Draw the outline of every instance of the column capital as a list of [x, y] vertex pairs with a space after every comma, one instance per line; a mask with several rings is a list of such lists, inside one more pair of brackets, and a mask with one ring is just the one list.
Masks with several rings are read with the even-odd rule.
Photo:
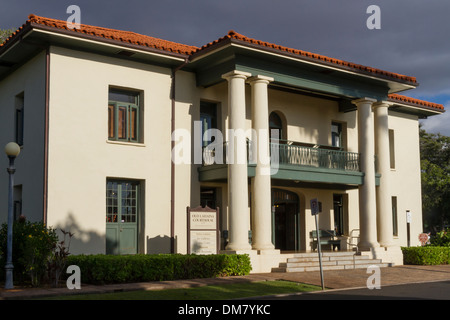
[[235, 70], [233, 70], [222, 75], [222, 78], [228, 80], [229, 80], [232, 78], [240, 78], [245, 80], [246, 79], [252, 76], [252, 74], [251, 73]]
[[386, 107], [388, 108], [395, 104], [393, 102], [385, 101], [378, 101], [374, 103], [373, 102], [373, 106], [374, 108], [381, 107]]
[[354, 104], [358, 106], [359, 104], [364, 103], [368, 103], [372, 104], [376, 102], [377, 100], [372, 98], [364, 97], [362, 98], [357, 99], [350, 101]]
[[274, 81], [274, 78], [266, 76], [260, 75], [255, 75], [257, 76], [253, 76], [247, 79], [247, 82], [251, 84], [258, 83], [262, 83], [269, 84], [269, 83]]

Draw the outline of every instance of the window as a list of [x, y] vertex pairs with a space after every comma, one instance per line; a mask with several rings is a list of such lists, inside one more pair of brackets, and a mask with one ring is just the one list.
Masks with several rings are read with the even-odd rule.
[[345, 194], [333, 194], [333, 198], [334, 220], [334, 228], [336, 232], [336, 235], [341, 236], [348, 233], [346, 227], [348, 223], [347, 222], [347, 208], [346, 210], [347, 204], [347, 198]]
[[395, 169], [395, 145], [394, 134], [394, 130], [389, 129], [389, 139], [390, 157], [390, 167], [391, 169]]
[[13, 191], [13, 207], [14, 221], [17, 221], [22, 213], [22, 185], [15, 185]]
[[200, 119], [202, 123], [202, 146], [205, 147], [209, 145], [212, 141], [212, 137], [210, 135], [209, 137], [205, 139], [203, 135], [209, 129], [217, 129], [218, 122], [217, 119], [217, 104], [208, 102], [201, 101], [200, 104]]
[[271, 112], [269, 116], [269, 135], [272, 140], [272, 129], [275, 130], [279, 130], [278, 133], [278, 139], [283, 139], [283, 123], [279, 115], [275, 112]]
[[141, 112], [139, 102], [139, 92], [110, 89], [109, 93], [108, 114], [108, 139], [110, 140], [136, 142], [140, 142], [140, 124]]
[[20, 146], [23, 146], [24, 140], [24, 93], [20, 93], [22, 94], [17, 95], [15, 99], [15, 139], [16, 143]]
[[398, 217], [397, 202], [397, 198], [398, 197], [394, 196], [392, 198], [392, 208], [393, 234], [394, 236], [398, 236]]
[[331, 130], [332, 146], [342, 148], [342, 124], [334, 122], [333, 122], [331, 126]]
[[203, 207], [207, 206], [212, 209], [216, 209], [217, 205], [216, 204], [216, 188], [201, 188], [200, 195], [200, 203], [202, 207]]
[[345, 149], [346, 139], [345, 135], [346, 129], [347, 128], [346, 123], [335, 122], [331, 122], [331, 145], [336, 148]]
[[116, 181], [108, 180], [107, 183], [106, 208], [106, 221], [110, 223], [115, 223], [119, 222], [124, 223], [129, 222], [133, 223], [137, 222], [138, 206], [138, 199], [137, 201], [139, 182], [132, 181]]

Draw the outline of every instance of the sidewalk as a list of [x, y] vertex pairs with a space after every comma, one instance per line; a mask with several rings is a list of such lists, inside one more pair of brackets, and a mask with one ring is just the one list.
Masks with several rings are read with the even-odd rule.
[[[281, 273], [274, 273], [252, 274], [245, 276], [235, 276], [231, 277], [169, 281], [104, 285], [95, 286], [93, 285], [81, 285], [81, 290], [70, 290], [66, 288], [22, 288], [18, 287], [10, 290], [0, 289], [0, 300], [21, 299], [37, 299], [55, 295], [76, 294], [99, 293], [106, 293], [137, 290], [154, 290], [195, 287], [207, 285], [219, 285], [240, 282], [251, 282], [260, 281], [283, 280], [291, 281], [310, 284], [321, 286], [320, 272]], [[430, 266], [416, 266], [407, 265], [400, 266], [381, 268], [381, 286], [410, 283], [427, 282], [450, 280], [450, 265]], [[326, 288], [331, 289], [340, 289], [366, 287], [366, 282], [371, 273], [367, 273], [366, 269], [324, 271], [324, 283]]]

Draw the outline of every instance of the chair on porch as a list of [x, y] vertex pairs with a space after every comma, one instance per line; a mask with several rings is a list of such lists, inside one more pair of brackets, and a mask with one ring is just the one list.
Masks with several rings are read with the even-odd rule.
[[340, 240], [336, 238], [336, 234], [335, 230], [324, 230], [318, 229], [319, 233], [318, 235], [317, 230], [314, 230], [310, 232], [310, 237], [312, 240], [312, 249], [316, 251], [318, 243], [318, 238], [320, 238], [320, 244], [321, 246], [326, 245], [330, 245], [330, 250], [333, 251], [337, 248], [339, 251], [340, 249]]

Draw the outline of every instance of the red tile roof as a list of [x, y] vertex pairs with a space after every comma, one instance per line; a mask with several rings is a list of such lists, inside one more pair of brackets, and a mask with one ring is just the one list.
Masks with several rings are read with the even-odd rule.
[[389, 94], [388, 96], [388, 100], [394, 102], [407, 103], [405, 104], [414, 105], [420, 107], [424, 107], [432, 109], [439, 111], [444, 111], [444, 106], [441, 104], [434, 103], [409, 97], [397, 94]]
[[[27, 26], [36, 26], [40, 25], [101, 38], [114, 40], [132, 44], [185, 55], [190, 56], [194, 54], [201, 54], [202, 51], [229, 39], [273, 50], [282, 53], [286, 53], [334, 66], [390, 78], [394, 80], [405, 81], [416, 85], [416, 78], [403, 75], [365, 66], [304, 51], [290, 48], [254, 39], [250, 38], [231, 30], [227, 35], [205, 45], [200, 48], [160, 39], [128, 31], [124, 31], [81, 24], [79, 29], [68, 29], [66, 21], [42, 17], [31, 14], [25, 24], [21, 27], [0, 45], [0, 48], [8, 43], [18, 33]], [[444, 111], [443, 105], [412, 98], [396, 94], [389, 94], [389, 101], [406, 103], [420, 107], [424, 107]]]
[[227, 35], [219, 39], [205, 45], [198, 51], [200, 51], [219, 43], [227, 39], [232, 39], [274, 50], [291, 54], [301, 57], [308, 58], [317, 61], [317, 62], [355, 70], [386, 77], [415, 84], [417, 83], [416, 78], [386, 71], [341, 60], [332, 58], [322, 55], [300, 50], [290, 48], [259, 40], [247, 37], [232, 30], [230, 30]]
[[[386, 71], [345, 61], [305, 51], [290, 48], [247, 37], [232, 30], [225, 36], [207, 44], [200, 48], [160, 39], [128, 31], [124, 31], [87, 25], [81, 24], [80, 29], [68, 29], [66, 21], [42, 17], [30, 14], [26, 23], [16, 33], [22, 29], [27, 24], [33, 24], [46, 26], [69, 31], [123, 42], [186, 55], [191, 55], [194, 53], [199, 53], [203, 50], [227, 39], [231, 39], [289, 54], [334, 66], [384, 77], [399, 81], [405, 81], [416, 85], [416, 78]], [[9, 39], [7, 39], [1, 46], [7, 43]]]
[[134, 32], [117, 30], [108, 28], [104, 28], [81, 24], [79, 29], [68, 29], [66, 21], [59, 20], [42, 17], [31, 14], [28, 18], [27, 22], [9, 38], [2, 45], [6, 44], [13, 35], [23, 29], [28, 24], [33, 24], [56, 28], [57, 29], [67, 30], [72, 32], [95, 36], [101, 38], [109, 39], [142, 46], [148, 47], [165, 51], [189, 55], [194, 51], [198, 49], [197, 47], [177, 43], [152, 37], [139, 34]]

